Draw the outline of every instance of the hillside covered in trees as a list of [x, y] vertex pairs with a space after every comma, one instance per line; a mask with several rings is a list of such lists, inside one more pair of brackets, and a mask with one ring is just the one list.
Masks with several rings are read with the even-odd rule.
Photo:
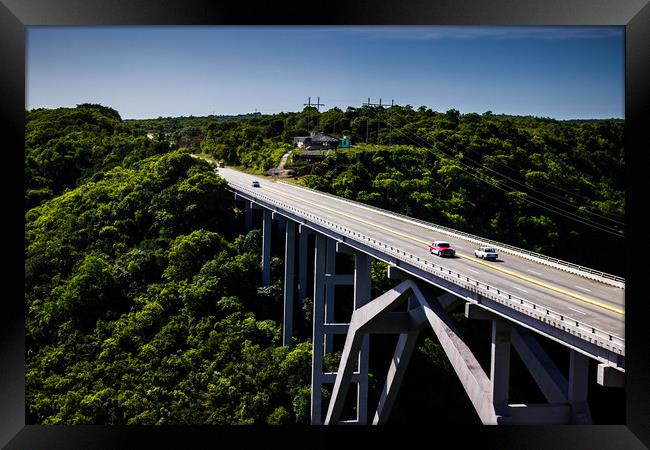
[[[38, 206], [26, 210], [25, 246], [27, 423], [56, 424], [228, 424], [306, 422], [309, 402], [310, 347], [299, 343], [292, 351], [278, 345], [279, 324], [269, 318], [279, 290], [258, 290], [260, 238], [257, 230], [241, 236], [236, 228], [233, 198], [208, 164], [191, 157], [187, 151], [171, 151], [134, 137], [111, 110], [83, 105], [77, 109], [31, 112], [27, 132], [36, 136], [27, 150], [28, 161], [61, 161], [62, 171], [37, 180], [50, 191]], [[67, 133], [52, 133], [38, 125], [53, 121]], [[128, 151], [115, 158], [117, 141]], [[51, 173], [36, 163], [31, 173]], [[53, 176], [77, 171], [77, 179]], [[83, 148], [95, 149], [85, 159]]]
[[[356, 143], [364, 141], [367, 117], [370, 144], [335, 152], [320, 163], [294, 167], [305, 185], [421, 218], [620, 273], [619, 267], [586, 250], [596, 243], [609, 242], [624, 245], [623, 239], [551, 213], [526, 202], [526, 196], [545, 192], [579, 206], [571, 211], [585, 218], [622, 216], [624, 212], [622, 121], [559, 122], [554, 120], [435, 112], [395, 106], [391, 123], [387, 111], [350, 108], [319, 113], [311, 107], [302, 112], [227, 118], [191, 118], [124, 121], [113, 108], [87, 104], [72, 108], [27, 111], [25, 169], [26, 423], [31, 424], [308, 424], [311, 353], [308, 301], [301, 317], [302, 330], [292, 350], [280, 345], [282, 260], [273, 258], [273, 285], [261, 288], [259, 230], [243, 233], [240, 214], [224, 182], [207, 163], [190, 155], [193, 150], [257, 171], [273, 167], [291, 146], [291, 137], [315, 131], [350, 135]], [[427, 388], [423, 393], [405, 384], [393, 414], [396, 422], [413, 420], [408, 411], [426, 405], [445, 405], [444, 421], [474, 420], [468, 403], [435, 339], [425, 333], [414, 357], [412, 373], [421, 384], [432, 375], [448, 389]], [[509, 175], [521, 190], [512, 193], [490, 188], [477, 177], [496, 177], [489, 169]], [[387, 286], [381, 264], [373, 264], [374, 294]], [[204, 137], [179, 150], [176, 140], [199, 130]], [[337, 354], [327, 362], [335, 371]], [[378, 386], [372, 381], [371, 396], [378, 394]], [[479, 333], [466, 323], [470, 335]], [[479, 163], [470, 175], [472, 161]]]

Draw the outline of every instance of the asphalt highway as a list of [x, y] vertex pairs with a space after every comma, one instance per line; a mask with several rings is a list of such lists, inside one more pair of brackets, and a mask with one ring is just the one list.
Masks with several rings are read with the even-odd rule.
[[[625, 290], [520, 257], [500, 252], [497, 262], [478, 259], [473, 255], [479, 244], [442, 232], [435, 231], [423, 224], [337, 199], [287, 183], [251, 175], [227, 168], [219, 168], [218, 173], [234, 188], [239, 187], [258, 190], [262, 194], [330, 221], [432, 262], [521, 298], [533, 302], [624, 339], [624, 318]], [[435, 240], [446, 240], [456, 249], [456, 258], [443, 258], [430, 254], [426, 244]], [[261, 188], [250, 188], [253, 179], [260, 180]]]

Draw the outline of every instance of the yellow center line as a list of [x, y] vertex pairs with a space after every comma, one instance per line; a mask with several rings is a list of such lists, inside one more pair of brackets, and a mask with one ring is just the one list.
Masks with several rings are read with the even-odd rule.
[[564, 289], [549, 285], [528, 277], [522, 274], [498, 267], [489, 264], [464, 255], [460, 255], [456, 254], [460, 257], [475, 264], [479, 264], [494, 270], [499, 271], [528, 282], [563, 294], [574, 298], [581, 301], [610, 311], [624, 316], [624, 310], [600, 302], [565, 290]]
[[[565, 290], [560, 288], [543, 283], [521, 274], [480, 261], [474, 259], [470, 257], [456, 253], [457, 256], [466, 260], [509, 275], [550, 290], [563, 294], [581, 301], [624, 316], [624, 310], [600, 302]], [[421, 244], [428, 245], [430, 242], [385, 227], [328, 207], [321, 204], [317, 204], [320, 208], [334, 212], [334, 213], [382, 230], [387, 232]], [[299, 201], [305, 201], [304, 199], [266, 186], [265, 189]]]

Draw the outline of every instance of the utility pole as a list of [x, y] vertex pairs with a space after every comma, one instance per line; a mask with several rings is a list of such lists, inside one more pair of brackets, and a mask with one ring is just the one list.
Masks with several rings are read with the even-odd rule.
[[[308, 109], [307, 116], [307, 128], [309, 134], [309, 111]], [[309, 97], [308, 100], [308, 104], [303, 104], [303, 106], [311, 106], [311, 97]]]
[[[392, 146], [392, 121], [393, 120], [389, 120], [389, 146]], [[391, 110], [394, 105], [394, 101], [392, 98], [391, 103]], [[391, 115], [391, 119], [392, 119], [392, 113]]]
[[[320, 103], [320, 98], [319, 96], [316, 104], [312, 104], [311, 101], [311, 97], [308, 97], [308, 102], [307, 104], [303, 104], [303, 106], [309, 106], [307, 107], [316, 106], [319, 113], [319, 107], [321, 106], [325, 106], [325, 105]], [[307, 120], [307, 127], [309, 133], [310, 116], [310, 112], [308, 109]]]
[[[380, 120], [378, 120], [377, 127], [377, 143], [379, 146], [380, 142]], [[381, 112], [382, 100], [380, 97], [379, 105], [380, 109], [380, 114]]]
[[[365, 139], [366, 145], [368, 142], [368, 135], [369, 121], [367, 113], [366, 115], [367, 119], [366, 128], [366, 141]], [[370, 98], [368, 98], [368, 102], [363, 104], [364, 105], [369, 107], [372, 106], [380, 106], [380, 104], [376, 104], [370, 103]], [[381, 99], [380, 100], [381, 102]]]
[[318, 115], [317, 118], [317, 127], [319, 123], [319, 107], [321, 106], [325, 106], [325, 105], [320, 103], [320, 97], [317, 97], [317, 105], [316, 103]]

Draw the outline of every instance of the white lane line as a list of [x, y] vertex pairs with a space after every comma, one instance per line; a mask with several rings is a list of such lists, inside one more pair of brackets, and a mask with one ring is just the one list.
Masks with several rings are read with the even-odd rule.
[[478, 274], [481, 272], [468, 268], [466, 269], [474, 273]]
[[582, 311], [569, 307], [566, 307], [569, 309], [573, 311], [581, 314], [586, 315], [586, 313]]
[[528, 293], [530, 292], [526, 290], [519, 287], [513, 285], [514, 288], [524, 292], [527, 293]]
[[577, 288], [587, 292], [591, 292], [591, 290], [577, 285], [573, 285]]
[[527, 269], [528, 272], [538, 275], [540, 275], [542, 274], [538, 272], [530, 269]]

